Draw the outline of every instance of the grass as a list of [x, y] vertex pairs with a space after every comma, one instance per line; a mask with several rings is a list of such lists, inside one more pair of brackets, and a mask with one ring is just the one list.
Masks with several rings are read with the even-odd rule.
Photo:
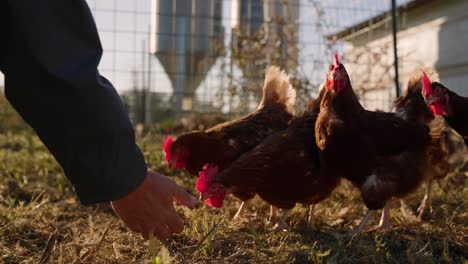
[[[468, 192], [467, 179], [464, 173], [455, 173], [435, 185], [433, 201], [434, 211], [423, 224], [417, 224], [411, 216], [405, 216], [400, 210], [399, 201], [393, 201], [391, 215], [394, 227], [387, 231], [363, 234], [351, 241], [349, 232], [364, 215], [365, 210], [358, 192], [345, 182], [326, 200], [317, 206], [317, 228], [306, 227], [307, 208], [299, 205], [292, 212], [288, 218], [289, 231], [271, 231], [266, 219], [270, 208], [257, 197], [249, 208], [247, 216], [241, 221], [235, 222], [231, 221], [240, 202], [230, 197], [224, 208], [216, 210], [202, 206], [192, 210], [176, 207], [186, 220], [186, 229], [163, 244], [155, 240], [143, 241], [140, 236], [129, 231], [116, 217], [107, 203], [86, 207], [80, 205], [61, 169], [36, 136], [27, 128], [14, 133], [5, 129], [0, 134], [0, 258], [2, 263], [468, 263]], [[194, 194], [194, 180], [183, 172], [168, 170], [163, 161], [159, 136], [150, 135], [138, 139], [150, 166], [157, 171], [170, 175], [181, 185]], [[421, 188], [405, 200], [414, 212], [425, 190]], [[375, 224], [379, 221], [376, 215], [371, 224]]]

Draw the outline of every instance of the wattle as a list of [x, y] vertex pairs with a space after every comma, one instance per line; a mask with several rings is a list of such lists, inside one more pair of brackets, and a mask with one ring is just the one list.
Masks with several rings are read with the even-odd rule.
[[186, 167], [186, 163], [183, 161], [176, 161], [175, 164], [175, 168], [178, 169], [184, 169]]
[[216, 197], [210, 197], [212, 198], [207, 198], [205, 201], [205, 203], [209, 206], [213, 208], [221, 208], [223, 205], [224, 198]]

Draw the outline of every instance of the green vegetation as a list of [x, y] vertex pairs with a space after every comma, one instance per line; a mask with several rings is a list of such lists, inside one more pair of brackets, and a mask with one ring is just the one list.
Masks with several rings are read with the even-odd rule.
[[[307, 208], [297, 205], [288, 218], [289, 230], [279, 232], [270, 230], [272, 226], [266, 221], [269, 207], [258, 198], [252, 203], [244, 220], [236, 222], [231, 221], [239, 203], [235, 198], [228, 199], [225, 207], [217, 210], [208, 208], [203, 205], [193, 210], [177, 207], [186, 220], [186, 230], [163, 245], [155, 240], [145, 242], [139, 236], [129, 231], [115, 216], [108, 204], [85, 207], [80, 205], [62, 171], [56, 162], [39, 140], [4, 101], [0, 99], [0, 263], [81, 263], [316, 263], [468, 263], [468, 190], [466, 173], [454, 173], [435, 186], [433, 200], [434, 211], [423, 224], [417, 224], [411, 215], [401, 213], [399, 201], [393, 201], [391, 215], [394, 225], [391, 230], [364, 234], [351, 241], [349, 231], [356, 226], [365, 211], [358, 192], [346, 182], [328, 199], [317, 206], [317, 221], [315, 230], [306, 227]], [[160, 145], [162, 137], [150, 134], [138, 139], [150, 166], [156, 170], [171, 176], [180, 184], [195, 195], [194, 185], [195, 181], [184, 172], [169, 170], [164, 163]], [[425, 190], [421, 188], [405, 200], [413, 212], [417, 208]], [[376, 216], [371, 223], [376, 224], [378, 220]]]

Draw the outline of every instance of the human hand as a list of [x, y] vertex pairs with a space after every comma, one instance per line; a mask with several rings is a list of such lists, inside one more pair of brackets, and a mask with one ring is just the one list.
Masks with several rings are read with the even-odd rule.
[[154, 234], [160, 241], [165, 240], [170, 237], [173, 233], [180, 233], [184, 227], [184, 222], [178, 215], [175, 210], [173, 204], [174, 200], [183, 205], [190, 207], [194, 206], [200, 201], [189, 194], [172, 180], [167, 177], [148, 169], [147, 175], [141, 185], [136, 189], [123, 198], [111, 202], [112, 207], [115, 212], [130, 229], [135, 232], [141, 233], [144, 239], [148, 239], [150, 234]]

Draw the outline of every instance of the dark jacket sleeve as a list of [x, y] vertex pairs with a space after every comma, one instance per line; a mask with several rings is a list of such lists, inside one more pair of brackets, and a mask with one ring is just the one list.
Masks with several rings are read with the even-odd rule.
[[82, 203], [87, 204], [117, 200], [133, 190], [144, 180], [147, 169], [143, 156], [134, 139], [134, 131], [119, 96], [110, 82], [99, 74], [97, 69], [102, 53], [102, 49], [96, 27], [90, 11], [84, 0], [49, 0], [45, 1], [27, 0], [13, 0], [3, 2], [6, 23], [4, 33], [7, 44], [0, 54], [0, 68], [5, 75], [5, 93], [11, 103], [25, 120], [36, 132], [63, 168], [66, 175], [72, 183]]

